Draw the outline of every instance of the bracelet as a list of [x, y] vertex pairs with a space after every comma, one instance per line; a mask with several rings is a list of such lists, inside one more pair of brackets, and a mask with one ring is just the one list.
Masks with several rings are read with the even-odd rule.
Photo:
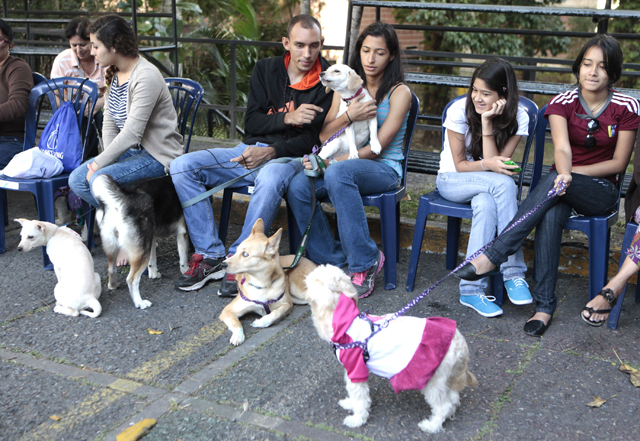
[[488, 170], [483, 166], [483, 158], [480, 163], [483, 170], [486, 171]]
[[330, 166], [331, 165], [334, 164], [338, 162], [334, 157], [331, 157], [329, 161]]
[[89, 169], [93, 172], [97, 171], [93, 169], [93, 166], [94, 162], [90, 162], [92, 163], [89, 163]]
[[345, 110], [345, 113], [350, 123], [354, 123], [353, 122], [350, 117], [347, 110], [346, 112]]
[[494, 136], [494, 134], [482, 134], [483, 137], [487, 136], [486, 137]]

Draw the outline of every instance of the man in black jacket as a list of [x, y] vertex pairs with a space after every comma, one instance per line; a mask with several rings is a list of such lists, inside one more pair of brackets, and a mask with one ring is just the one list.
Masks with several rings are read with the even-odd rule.
[[[221, 148], [195, 152], [179, 157], [171, 163], [171, 174], [177, 193], [183, 203], [206, 191], [206, 187], [214, 187], [240, 176], [274, 158], [300, 157], [311, 152], [314, 145], [319, 145], [319, 135], [332, 100], [332, 93], [327, 93], [319, 80], [319, 75], [329, 64], [319, 55], [324, 41], [319, 22], [309, 15], [298, 15], [289, 22], [287, 34], [282, 40], [286, 53], [281, 57], [274, 57], [258, 61], [251, 76], [249, 96], [245, 118], [245, 139], [235, 148]], [[223, 278], [224, 272], [221, 265], [226, 257], [224, 245], [219, 238], [211, 205], [208, 198], [183, 209], [195, 251], [186, 273], [176, 280], [175, 287], [187, 291], [199, 289], [210, 280]], [[241, 235], [229, 249], [229, 255], [234, 254], [237, 246], [250, 234], [253, 224], [261, 217], [268, 233], [290, 181], [303, 168], [299, 162], [285, 163], [273, 163], [237, 182], [233, 186], [254, 186]], [[217, 295], [232, 296], [238, 294], [234, 276], [224, 279]]]

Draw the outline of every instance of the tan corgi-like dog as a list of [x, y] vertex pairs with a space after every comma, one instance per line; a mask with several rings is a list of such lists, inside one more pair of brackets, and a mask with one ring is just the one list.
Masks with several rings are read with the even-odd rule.
[[294, 304], [307, 304], [306, 295], [307, 288], [305, 278], [317, 265], [303, 257], [295, 268], [283, 271], [283, 266], [290, 266], [295, 256], [289, 255], [280, 257], [279, 248], [282, 232], [281, 228], [270, 238], [264, 234], [264, 225], [262, 219], [258, 219], [254, 225], [251, 234], [239, 246], [234, 256], [225, 260], [224, 265], [228, 273], [235, 275], [238, 286], [238, 296], [222, 310], [220, 317], [232, 333], [230, 343], [237, 346], [243, 343], [245, 339], [243, 328], [239, 318], [248, 313], [253, 312], [263, 316], [252, 323], [253, 327], [265, 328], [287, 316], [291, 311]]

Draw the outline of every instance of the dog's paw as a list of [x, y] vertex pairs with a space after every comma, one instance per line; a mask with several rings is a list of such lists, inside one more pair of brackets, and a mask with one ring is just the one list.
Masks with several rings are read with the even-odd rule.
[[148, 268], [149, 279], [158, 279], [162, 277], [162, 274], [154, 268]]
[[432, 421], [428, 419], [424, 419], [426, 420], [421, 421], [418, 425], [421, 430], [427, 433], [434, 434], [440, 432], [442, 429], [442, 424], [436, 421]]
[[266, 316], [263, 317], [254, 321], [251, 325], [253, 327], [260, 328], [264, 328], [269, 327], [272, 323], [271, 319]]
[[180, 266], [180, 270], [181, 274], [185, 274], [187, 271], [189, 267], [187, 264], [181, 264]]
[[68, 316], [73, 317], [78, 317], [80, 313], [76, 310], [72, 308], [57, 304], [54, 308], [54, 312], [57, 313]]
[[359, 155], [357, 151], [357, 149], [354, 153], [354, 151], [350, 152], [348, 159], [359, 159]]
[[110, 277], [110, 279], [108, 283], [108, 289], [111, 290], [115, 290], [117, 289], [119, 285], [117, 281], [112, 281]]
[[349, 411], [353, 410], [353, 407], [350, 399], [348, 398], [347, 398], [340, 400], [338, 403], [342, 408]]
[[360, 427], [366, 423], [367, 419], [367, 418], [360, 415], [352, 415], [347, 417], [343, 420], [343, 424], [348, 427], [353, 428], [355, 428]]
[[381, 151], [382, 150], [381, 145], [378, 140], [372, 140], [370, 143], [371, 151], [376, 154], [379, 154]]
[[234, 331], [232, 331], [232, 336], [230, 340], [230, 343], [235, 346], [239, 346], [240, 345], [245, 341], [245, 337], [244, 333], [242, 329]]
[[151, 306], [152, 306], [152, 302], [151, 302], [147, 300], [142, 300], [140, 301], [135, 303], [136, 308], [145, 309]]

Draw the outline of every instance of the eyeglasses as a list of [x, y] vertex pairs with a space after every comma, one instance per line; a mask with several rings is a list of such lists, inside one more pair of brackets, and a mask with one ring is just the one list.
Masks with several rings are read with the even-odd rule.
[[600, 122], [594, 118], [589, 120], [587, 127], [588, 133], [585, 140], [585, 147], [588, 149], [593, 149], [597, 145], [597, 141], [593, 133], [599, 130], [600, 126]]
[[13, 42], [5, 39], [0, 39], [0, 43], [5, 44], [9, 44]]

